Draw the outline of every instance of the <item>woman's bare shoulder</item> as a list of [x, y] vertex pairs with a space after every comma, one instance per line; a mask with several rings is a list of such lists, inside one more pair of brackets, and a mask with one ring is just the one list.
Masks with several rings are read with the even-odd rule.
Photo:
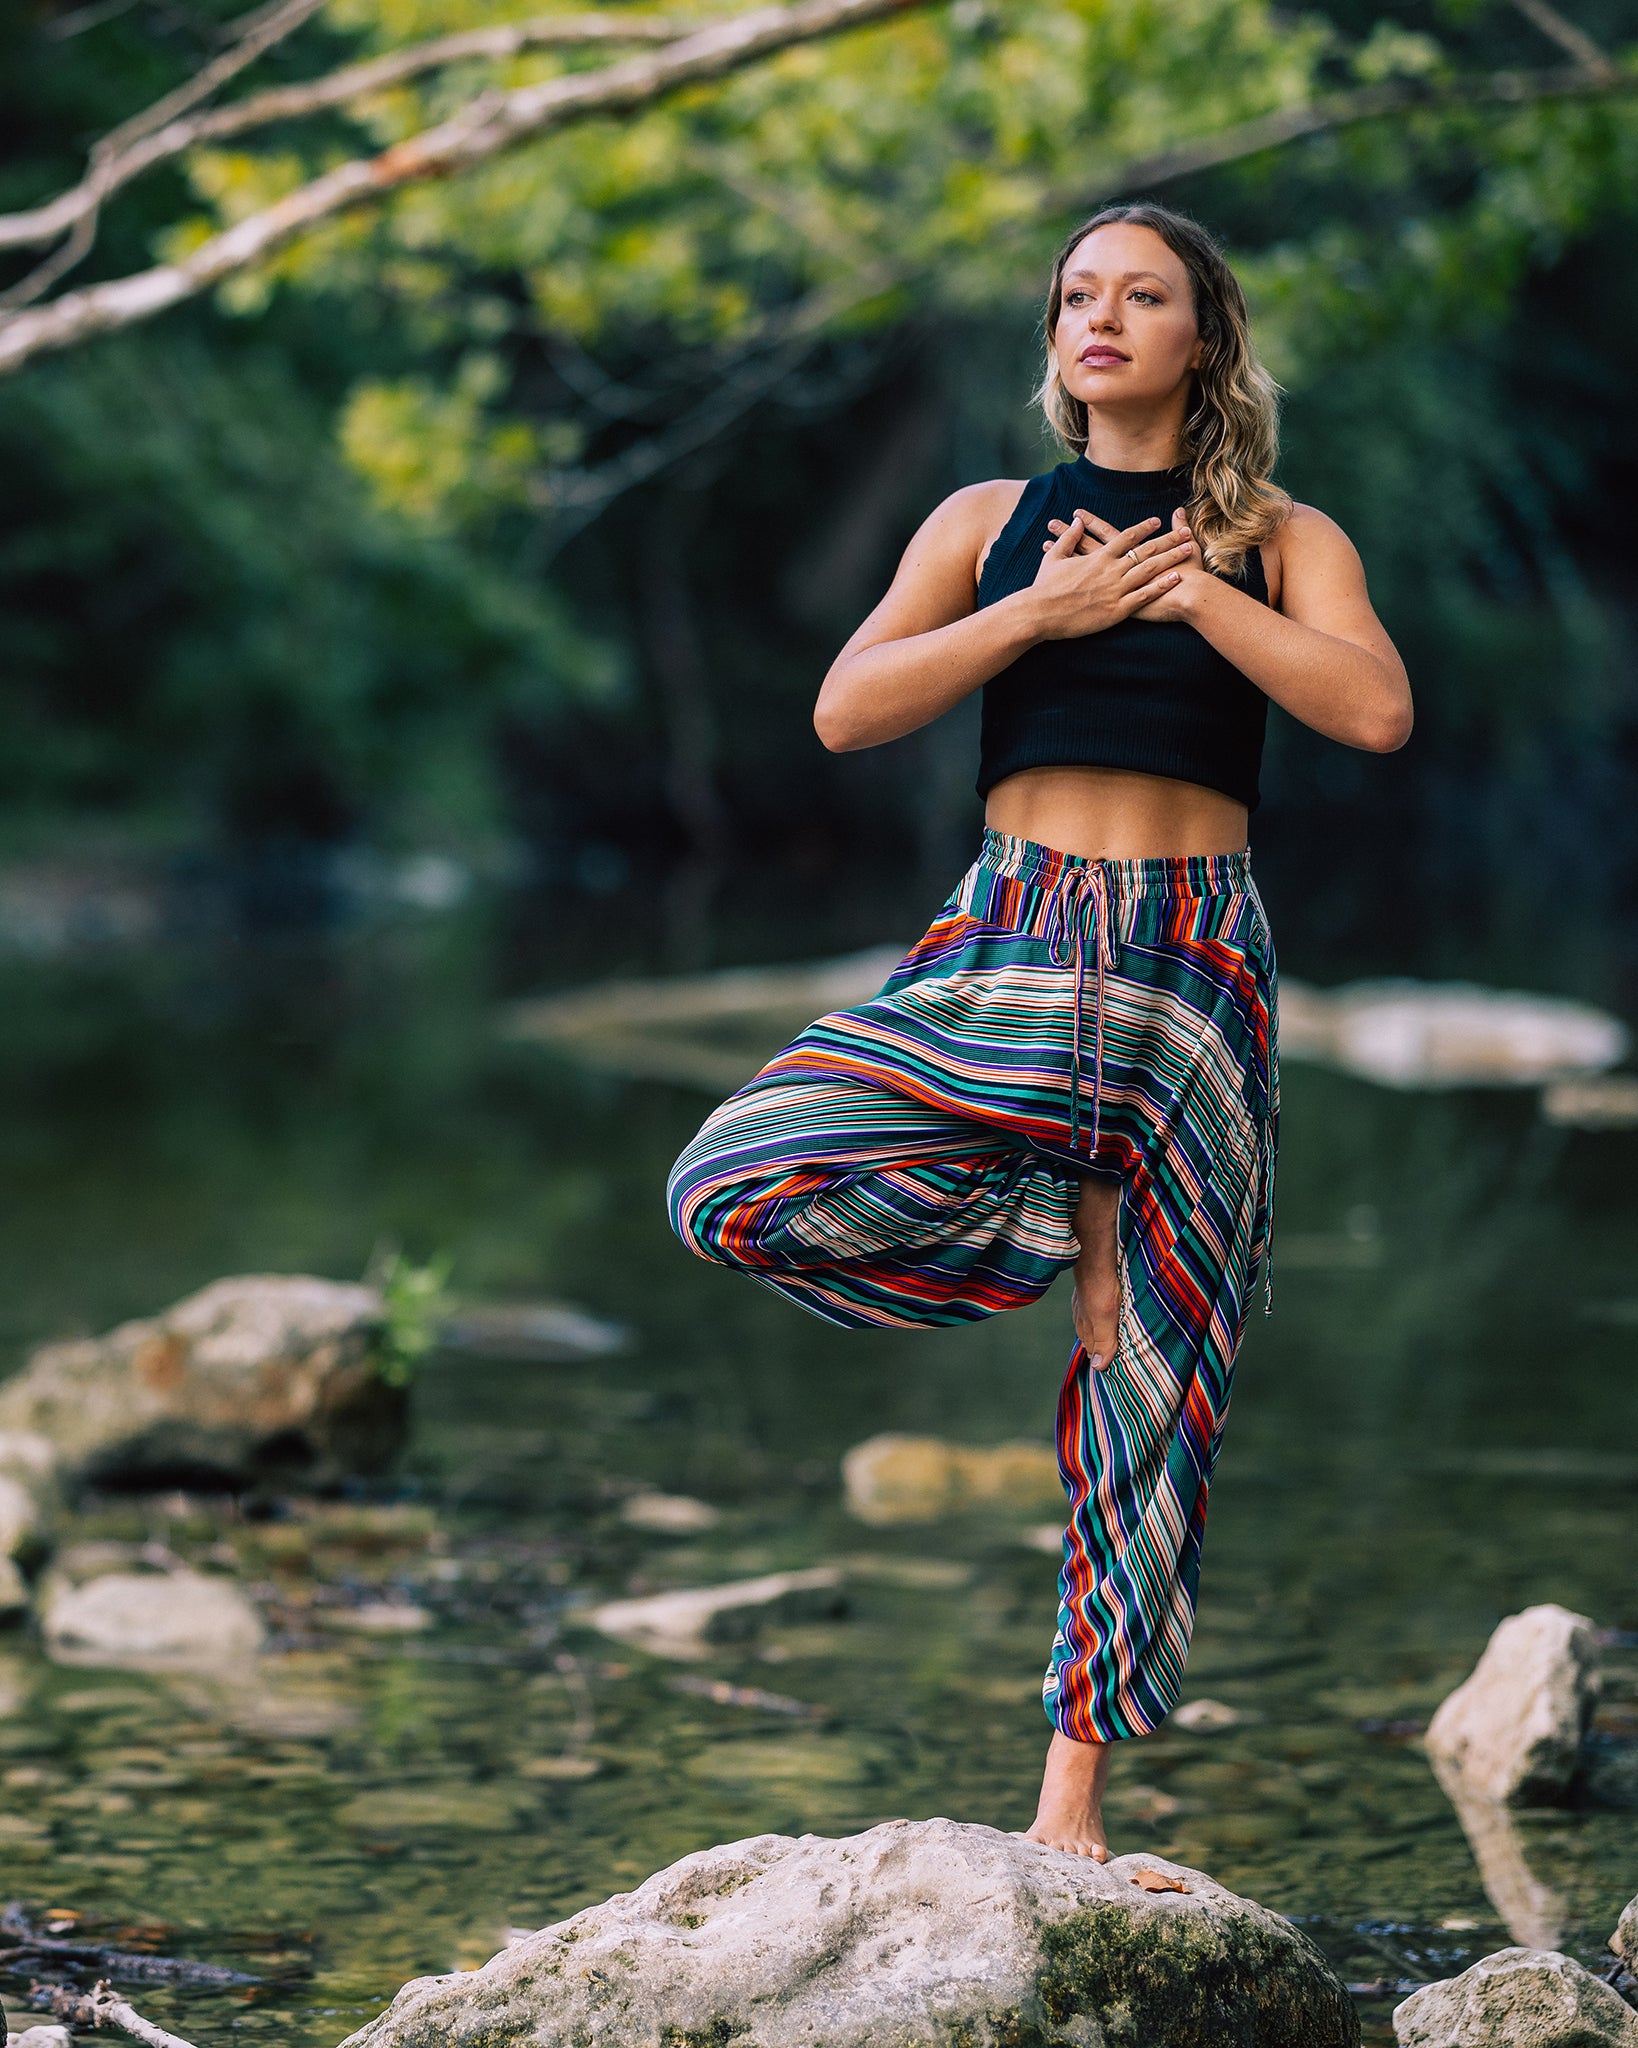
[[1276, 530], [1260, 547], [1272, 606], [1281, 609], [1294, 572], [1309, 578], [1319, 568], [1331, 569], [1358, 561], [1357, 551], [1338, 522], [1315, 506], [1293, 500]]

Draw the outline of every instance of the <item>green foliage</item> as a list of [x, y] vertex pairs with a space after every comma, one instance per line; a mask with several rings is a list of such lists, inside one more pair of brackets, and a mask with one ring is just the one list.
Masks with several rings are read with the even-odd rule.
[[452, 1263], [448, 1256], [437, 1257], [424, 1265], [416, 1265], [396, 1248], [376, 1254], [366, 1277], [379, 1290], [383, 1301], [383, 1323], [378, 1352], [377, 1373], [391, 1387], [409, 1386], [427, 1353], [437, 1345], [439, 1328], [449, 1309], [447, 1286]]

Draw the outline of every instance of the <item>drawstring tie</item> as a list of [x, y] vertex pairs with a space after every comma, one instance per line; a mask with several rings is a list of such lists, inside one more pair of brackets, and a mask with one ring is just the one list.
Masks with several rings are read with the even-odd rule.
[[1108, 867], [1099, 861], [1065, 867], [1052, 891], [1044, 931], [1053, 965], [1075, 968], [1070, 1074], [1070, 1150], [1078, 1148], [1082, 1125], [1082, 1022], [1086, 973], [1087, 942], [1091, 939], [1095, 965], [1094, 1038], [1089, 1157], [1095, 1154], [1099, 1144], [1106, 971], [1114, 971], [1119, 962], [1114, 903]]

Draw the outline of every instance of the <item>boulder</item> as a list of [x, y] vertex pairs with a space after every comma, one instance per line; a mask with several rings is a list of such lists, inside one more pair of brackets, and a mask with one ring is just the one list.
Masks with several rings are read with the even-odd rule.
[[51, 1519], [58, 1502], [56, 1448], [47, 1437], [25, 1430], [0, 1430], [0, 1559], [29, 1561], [48, 1548]]
[[[1347, 1994], [1317, 1949], [1291, 1923], [1191, 1870], [1135, 1854], [1102, 1866], [987, 1827], [938, 1820], [889, 1822], [845, 1840], [767, 1835], [687, 1856], [638, 1888], [512, 1944], [479, 1971], [414, 1981], [344, 2048], [519, 2048], [548, 2041], [658, 2048], [738, 2042], [762, 2048], [992, 2048], [1028, 2042], [1043, 2048], [1356, 2048], [1360, 2027]], [[1135, 1880], [1145, 1869], [1174, 1877], [1182, 1889], [1146, 1891]]]
[[126, 1323], [102, 1338], [52, 1344], [36, 1350], [23, 1372], [0, 1388], [0, 1431], [33, 1431], [51, 1440], [71, 1474], [98, 1481], [157, 1484], [178, 1481], [240, 1484], [265, 1475], [298, 1473], [309, 1486], [386, 1467], [400, 1447], [407, 1414], [405, 1391], [385, 1385], [376, 1372], [384, 1310], [376, 1289], [298, 1276], [253, 1276], [220, 1280], [155, 1318]]
[[645, 1489], [627, 1498], [621, 1505], [621, 1518], [627, 1525], [647, 1533], [674, 1536], [699, 1534], [716, 1527], [721, 1519], [720, 1511], [707, 1502], [689, 1496], [668, 1494]]
[[842, 1460], [846, 1506], [858, 1519], [877, 1525], [930, 1521], [975, 1508], [1000, 1508], [1032, 1513], [1062, 1504], [1063, 1490], [1055, 1453], [1049, 1446], [1017, 1441], [987, 1448], [963, 1446], [929, 1438], [884, 1433], [855, 1446]]
[[72, 2035], [67, 2027], [54, 2024], [35, 2024], [18, 2033], [6, 2033], [5, 2048], [73, 2048]]
[[646, 1597], [603, 1604], [590, 1612], [589, 1621], [599, 1632], [661, 1656], [686, 1659], [705, 1657], [713, 1643], [747, 1640], [755, 1635], [766, 1621], [794, 1621], [837, 1614], [844, 1608], [843, 1574], [832, 1566], [780, 1573], [709, 1587], [680, 1589]]
[[1393, 2023], [1399, 2048], [1638, 2048], [1638, 2015], [1617, 1993], [1569, 1957], [1555, 1951], [1511, 1947], [1488, 1956], [1457, 1977], [1423, 1986], [1394, 2010]]
[[1634, 1897], [1624, 1909], [1609, 1943], [1610, 1948], [1632, 1970], [1638, 1973], [1638, 1897]]
[[12, 1621], [26, 1614], [30, 1603], [29, 1589], [18, 1566], [11, 1557], [0, 1555], [0, 1622]]
[[1472, 1797], [1519, 1804], [1563, 1799], [1572, 1784], [1599, 1687], [1598, 1652], [1593, 1622], [1556, 1605], [1540, 1605], [1505, 1619], [1496, 1629], [1471, 1676], [1440, 1705], [1427, 1731], [1427, 1751], [1441, 1782]]
[[151, 1668], [227, 1666], [257, 1652], [265, 1634], [259, 1616], [241, 1592], [227, 1580], [183, 1569], [166, 1572], [115, 1571], [77, 1583], [69, 1571], [48, 1572], [41, 1594], [41, 1615], [49, 1651], [61, 1663]]

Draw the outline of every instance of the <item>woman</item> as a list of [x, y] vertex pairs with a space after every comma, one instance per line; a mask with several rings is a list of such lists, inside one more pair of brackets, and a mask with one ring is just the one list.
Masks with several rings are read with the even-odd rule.
[[868, 747], [914, 731], [984, 686], [980, 790], [988, 806], [981, 854], [929, 931], [871, 1003], [819, 1020], [709, 1119], [671, 1176], [672, 1219], [686, 1243], [842, 1325], [948, 1325], [1028, 1303], [1070, 1267], [1075, 1342], [1060, 1401], [1056, 1441], [1069, 1504], [1057, 1635], [1043, 1693], [1053, 1732], [1032, 1838], [1105, 1861], [1101, 1803], [1111, 1744], [1153, 1731], [1176, 1702], [1192, 1627], [1207, 1497], [1247, 1311], [1268, 1256], [1279, 1105], [1273, 947], [1246, 851], [1268, 700], [1344, 745], [1387, 752], [1410, 736], [1406, 671], [1371, 607], [1358, 554], [1332, 520], [1275, 488], [1276, 389], [1252, 350], [1243, 293], [1213, 240], [1194, 222], [1151, 204], [1104, 210], [1067, 240], [1046, 303], [1045, 413], [1076, 457], [1040, 478], [975, 484], [946, 499], [912, 539], [888, 593], [839, 654], [821, 689], [814, 723], [831, 750]]

